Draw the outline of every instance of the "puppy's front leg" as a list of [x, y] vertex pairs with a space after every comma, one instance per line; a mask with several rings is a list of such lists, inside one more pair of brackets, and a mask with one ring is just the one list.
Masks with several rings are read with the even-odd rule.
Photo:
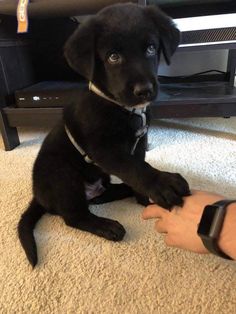
[[133, 190], [152, 199], [154, 203], [156, 203], [165, 208], [170, 208], [176, 205], [181, 205], [183, 201], [182, 198], [190, 194], [188, 183], [186, 181], [182, 176], [178, 174], [165, 172], [155, 169], [143, 160], [140, 160], [129, 154], [121, 153], [121, 150], [113, 150], [109, 152], [109, 154], [103, 152], [101, 150], [94, 150], [94, 153], [91, 152], [91, 156], [96, 163], [102, 168], [104, 172], [115, 175], [128, 185], [132, 187]]

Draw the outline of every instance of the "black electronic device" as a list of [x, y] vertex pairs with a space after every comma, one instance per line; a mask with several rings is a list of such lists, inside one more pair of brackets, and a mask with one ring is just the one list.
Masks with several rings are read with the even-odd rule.
[[232, 258], [227, 255], [223, 252], [221, 250], [218, 245], [218, 240], [222, 229], [227, 208], [229, 204], [236, 202], [236, 200], [221, 200], [211, 205], [207, 205], [204, 209], [198, 228], [197, 233], [201, 238], [204, 245], [210, 252], [218, 256], [231, 260]]
[[22, 89], [15, 91], [15, 98], [16, 106], [21, 108], [46, 107], [63, 107], [69, 104], [73, 99], [76, 95], [77, 91], [81, 89], [88, 84], [84, 82], [78, 82], [56, 81], [45, 81], [38, 83]]

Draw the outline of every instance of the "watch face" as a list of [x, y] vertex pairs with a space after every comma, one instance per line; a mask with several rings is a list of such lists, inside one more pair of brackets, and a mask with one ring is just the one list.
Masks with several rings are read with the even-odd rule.
[[207, 205], [209, 206], [206, 206], [203, 212], [201, 220], [198, 227], [198, 234], [203, 235], [209, 235], [212, 226], [212, 222], [215, 216], [215, 214], [218, 208], [218, 206], [211, 205]]

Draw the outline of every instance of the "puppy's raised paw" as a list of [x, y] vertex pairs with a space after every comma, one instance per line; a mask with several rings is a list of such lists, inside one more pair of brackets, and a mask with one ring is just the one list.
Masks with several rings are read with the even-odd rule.
[[171, 209], [174, 206], [182, 206], [183, 202], [183, 197], [191, 194], [190, 191], [189, 186], [186, 180], [178, 173], [160, 172], [157, 176], [156, 181], [152, 187], [152, 191], [150, 197], [153, 201], [155, 203], [167, 209]]

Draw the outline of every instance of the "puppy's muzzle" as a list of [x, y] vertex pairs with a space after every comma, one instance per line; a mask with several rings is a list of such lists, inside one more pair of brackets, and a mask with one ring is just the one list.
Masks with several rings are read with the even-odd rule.
[[138, 100], [141, 101], [146, 101], [151, 100], [154, 94], [154, 87], [152, 83], [151, 82], [148, 82], [144, 83], [138, 83], [134, 86], [133, 93]]

